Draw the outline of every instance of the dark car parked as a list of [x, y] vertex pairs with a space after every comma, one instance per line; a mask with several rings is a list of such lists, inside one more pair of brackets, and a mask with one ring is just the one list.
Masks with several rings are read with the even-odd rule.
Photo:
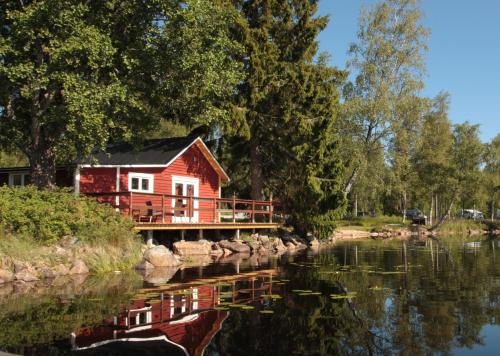
[[426, 224], [427, 217], [423, 214], [423, 212], [418, 209], [409, 209], [404, 212], [404, 214], [406, 218], [411, 219], [413, 224]]

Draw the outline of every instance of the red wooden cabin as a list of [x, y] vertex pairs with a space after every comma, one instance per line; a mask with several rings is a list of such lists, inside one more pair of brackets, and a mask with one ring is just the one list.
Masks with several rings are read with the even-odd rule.
[[[221, 185], [229, 181], [229, 177], [200, 137], [187, 137], [147, 140], [137, 149], [129, 143], [120, 143], [109, 145], [105, 150], [93, 152], [92, 157], [71, 167], [57, 167], [56, 184], [60, 186], [73, 186], [76, 193], [94, 196], [101, 202], [110, 204], [135, 220], [139, 229], [151, 229], [153, 223], [156, 229], [175, 229], [180, 225], [190, 224], [202, 228], [272, 228], [278, 226], [273, 221], [273, 206], [271, 201], [255, 201], [221, 197]], [[0, 184], [19, 185], [26, 185], [30, 183], [29, 167], [0, 169]]]
[[143, 222], [193, 222], [214, 222], [216, 213], [210, 206], [213, 199], [221, 198], [221, 184], [229, 181], [229, 177], [200, 138], [184, 137], [180, 138], [159, 139], [146, 141], [139, 151], [135, 151], [131, 145], [123, 143], [109, 146], [106, 151], [94, 154], [95, 165], [89, 162], [77, 166], [75, 177], [75, 192], [96, 194], [102, 201], [110, 202], [124, 212]]

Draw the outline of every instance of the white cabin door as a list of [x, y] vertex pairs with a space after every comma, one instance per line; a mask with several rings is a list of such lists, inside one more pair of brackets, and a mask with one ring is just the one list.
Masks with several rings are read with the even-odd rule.
[[190, 222], [195, 223], [199, 221], [199, 211], [197, 210], [199, 206], [199, 199], [190, 199], [187, 197], [199, 197], [199, 181], [197, 178], [173, 176], [172, 181], [172, 194], [178, 196], [172, 199], [172, 207], [177, 208], [171, 212], [173, 213], [172, 222], [177, 223], [188, 223]]

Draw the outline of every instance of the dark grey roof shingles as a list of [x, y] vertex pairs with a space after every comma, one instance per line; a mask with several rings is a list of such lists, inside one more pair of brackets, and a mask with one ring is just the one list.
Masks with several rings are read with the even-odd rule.
[[93, 153], [92, 157], [82, 162], [84, 164], [113, 165], [163, 165], [169, 162], [194, 141], [197, 137], [177, 137], [173, 138], [148, 140], [138, 149], [134, 149], [133, 145], [128, 143], [121, 143], [109, 145], [105, 151], [97, 151]]

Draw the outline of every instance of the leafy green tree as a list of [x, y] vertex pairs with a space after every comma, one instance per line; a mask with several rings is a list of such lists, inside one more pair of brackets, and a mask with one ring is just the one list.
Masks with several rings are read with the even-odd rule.
[[17, 150], [15, 151], [0, 151], [0, 167], [19, 167], [24, 166], [27, 164], [27, 160], [25, 156], [20, 152]]
[[425, 41], [428, 32], [420, 23], [421, 13], [416, 0], [386, 0], [378, 3], [368, 10], [364, 9], [360, 18], [360, 27], [358, 33], [358, 43], [352, 44], [350, 50], [351, 58], [348, 65], [356, 75], [355, 81], [345, 87], [346, 103], [346, 111], [342, 129], [345, 136], [352, 138], [346, 151], [352, 159], [345, 180], [345, 194], [351, 191], [359, 175], [361, 167], [372, 149], [376, 149], [379, 143], [386, 142], [397, 128], [396, 124], [401, 120], [400, 111], [401, 104], [414, 97], [424, 87], [421, 77], [424, 66], [422, 54], [426, 48]]
[[484, 150], [484, 146], [480, 140], [479, 135], [479, 125], [472, 125], [467, 122], [460, 124], [455, 125], [453, 133], [454, 144], [453, 147], [453, 159], [456, 169], [455, 173], [458, 181], [458, 196], [460, 200], [462, 208], [470, 208], [478, 204], [478, 195], [480, 191], [481, 181], [481, 167]]
[[126, 139], [139, 138], [163, 117], [172, 120], [204, 123], [231, 117], [222, 99], [234, 93], [234, 86], [240, 79], [238, 63], [232, 59], [233, 51], [238, 51], [237, 44], [228, 37], [228, 25], [232, 20], [231, 14], [217, 4], [199, 0], [190, 0], [183, 2], [156, 0], [146, 2], [133, 0], [100, 2], [47, 0], [39, 1], [4, 1], [0, 6], [0, 144], [8, 148], [17, 147], [27, 155], [32, 171], [32, 182], [39, 187], [51, 188], [54, 184], [56, 160], [70, 161], [89, 154], [93, 148], [103, 146], [111, 139]]
[[[424, 115], [424, 110], [427, 109], [428, 100], [420, 98], [416, 96], [410, 96], [399, 101], [396, 107], [396, 113], [398, 120], [393, 123], [392, 129], [392, 133], [388, 148], [390, 169], [391, 173], [391, 195], [396, 197], [397, 204], [391, 211], [400, 213], [408, 208], [408, 199], [413, 187], [417, 184], [417, 176], [412, 163], [412, 158], [415, 154]], [[403, 214], [403, 223], [405, 220], [405, 214]]]
[[429, 210], [429, 219], [434, 214], [432, 212], [436, 194], [441, 195], [443, 202], [446, 198], [450, 205], [454, 199], [454, 197], [458, 182], [455, 180], [452, 155], [453, 143], [452, 127], [448, 118], [449, 102], [449, 95], [446, 93], [440, 93], [433, 101], [431, 110], [425, 115], [422, 129], [420, 133], [420, 137], [413, 160], [413, 166], [418, 176], [418, 184], [415, 184], [417, 199], [421, 204], [422, 209], [425, 205]]
[[485, 163], [484, 172], [485, 189], [489, 198], [489, 207], [492, 221], [493, 220], [497, 209], [500, 205], [500, 135], [498, 133], [486, 147], [484, 159]]

